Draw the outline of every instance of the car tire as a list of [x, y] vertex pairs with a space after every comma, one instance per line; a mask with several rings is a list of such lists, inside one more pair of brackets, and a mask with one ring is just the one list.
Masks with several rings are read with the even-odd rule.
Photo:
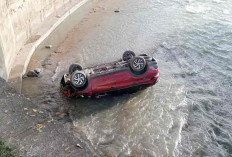
[[87, 78], [85, 74], [86, 73], [84, 73], [80, 71], [75, 71], [71, 76], [71, 83], [73, 87], [78, 88], [84, 87], [87, 83]]
[[80, 71], [82, 70], [82, 66], [80, 64], [76, 63], [72, 64], [71, 64], [69, 68], [69, 73], [71, 74], [76, 71], [78, 71], [76, 70]]
[[129, 64], [130, 64], [130, 67], [133, 72], [137, 74], [139, 74], [143, 73], [146, 68], [147, 64], [145, 59], [143, 57], [137, 56], [139, 57], [135, 57], [132, 59], [131, 60]]
[[128, 51], [130, 50], [124, 52], [122, 57], [123, 61], [127, 61], [135, 57], [135, 53], [132, 51]]

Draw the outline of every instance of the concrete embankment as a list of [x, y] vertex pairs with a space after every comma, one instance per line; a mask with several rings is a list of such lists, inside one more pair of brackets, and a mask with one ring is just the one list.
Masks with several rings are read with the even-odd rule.
[[19, 1], [7, 0], [5, 1], [0, 1], [0, 53], [0, 76], [7, 80], [8, 80], [9, 76], [13, 78], [21, 77], [23, 73], [25, 73], [27, 66], [34, 51], [64, 20], [90, 0], [50, 0], [46, 1], [42, 0], [37, 1], [31, 0], [25, 1], [21, 0]]
[[74, 136], [71, 122], [51, 116], [49, 112], [45, 110], [41, 110], [38, 105], [34, 104], [28, 99], [23, 96], [24, 95], [19, 94], [13, 89], [1, 78], [0, 79], [0, 139], [6, 141], [6, 144], [11, 146], [16, 153], [22, 156], [45, 156], [49, 157], [78, 156], [91, 156], [95, 155], [90, 150], [86, 144], [82, 143], [78, 138]]

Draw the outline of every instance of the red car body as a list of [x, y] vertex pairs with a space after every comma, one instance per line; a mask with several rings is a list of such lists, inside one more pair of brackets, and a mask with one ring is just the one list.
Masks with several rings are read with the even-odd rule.
[[[105, 95], [112, 94], [125, 93], [132, 92], [146, 88], [151, 86], [157, 83], [159, 76], [159, 72], [156, 60], [154, 58], [146, 59], [146, 68], [142, 74], [138, 74], [134, 73], [125, 61], [121, 60], [114, 62], [101, 65], [89, 68], [83, 69], [86, 74], [88, 79], [88, 83], [84, 88], [80, 89], [76, 89], [71, 85], [70, 80], [70, 74], [65, 74], [61, 81], [61, 91], [68, 97], [73, 97], [77, 96], [86, 97], [93, 97], [98, 98]], [[101, 72], [97, 71], [101, 68]], [[123, 66], [118, 66], [121, 64]], [[114, 65], [114, 68], [111, 66]], [[95, 73], [92, 72], [95, 70]]]

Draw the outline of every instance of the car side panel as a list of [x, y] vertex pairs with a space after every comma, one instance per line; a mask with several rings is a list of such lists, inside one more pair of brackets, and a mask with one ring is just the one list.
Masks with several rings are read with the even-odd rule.
[[156, 80], [152, 80], [152, 76], [153, 77], [158, 73], [158, 69], [156, 69], [152, 66], [150, 66], [146, 73], [142, 75], [137, 76], [132, 73], [129, 69], [124, 71], [116, 72], [112, 74], [102, 76], [98, 76], [100, 77], [90, 79], [91, 89], [92, 87], [92, 93], [95, 94], [107, 92], [130, 87], [140, 84], [153, 83], [155, 83]]

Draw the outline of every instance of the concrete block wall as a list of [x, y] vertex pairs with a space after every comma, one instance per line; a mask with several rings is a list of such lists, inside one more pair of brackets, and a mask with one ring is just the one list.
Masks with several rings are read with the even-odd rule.
[[22, 47], [32, 35], [36, 35], [36, 31], [42, 26], [44, 22], [49, 19], [50, 16], [57, 16], [57, 10], [64, 8], [69, 3], [73, 1], [81, 1], [79, 0], [0, 0], [0, 76], [7, 80], [8, 76], [15, 59], [16, 55]]

